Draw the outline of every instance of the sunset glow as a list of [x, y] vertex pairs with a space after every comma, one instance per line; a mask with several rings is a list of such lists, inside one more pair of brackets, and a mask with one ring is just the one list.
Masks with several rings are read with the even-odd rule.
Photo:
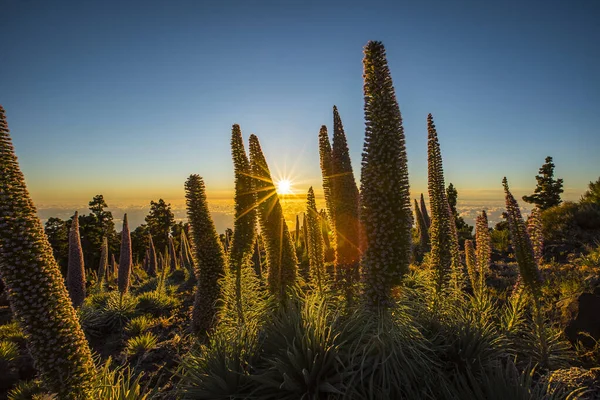
[[289, 194], [293, 194], [293, 192], [291, 188], [292, 185], [290, 180], [286, 179], [281, 179], [283, 180], [279, 180], [276, 184], [276, 189], [278, 194], [286, 195]]

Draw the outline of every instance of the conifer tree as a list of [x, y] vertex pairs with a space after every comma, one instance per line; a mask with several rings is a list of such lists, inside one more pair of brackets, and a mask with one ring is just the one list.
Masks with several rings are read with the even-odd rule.
[[187, 213], [192, 233], [192, 247], [198, 266], [198, 282], [192, 314], [192, 328], [195, 333], [202, 336], [211, 330], [216, 324], [217, 302], [221, 294], [219, 280], [225, 275], [225, 256], [224, 251], [209, 211], [206, 199], [205, 186], [202, 178], [195, 174], [189, 177], [185, 184]]
[[431, 213], [430, 238], [431, 249], [430, 254], [430, 264], [433, 269], [433, 273], [435, 289], [435, 300], [437, 300], [450, 281], [454, 283], [455, 287], [459, 285], [460, 267], [460, 259], [456, 229], [450, 206], [446, 196], [441, 153], [436, 130], [432, 115], [428, 114], [428, 187]]
[[411, 255], [411, 244], [412, 215], [410, 199], [405, 139], [400, 112], [387, 63], [384, 46], [381, 42], [371, 41], [365, 46], [363, 63], [364, 67], [364, 87], [366, 131], [363, 152], [361, 176], [361, 204], [360, 215], [365, 246], [362, 263], [364, 275], [366, 297], [372, 307], [386, 307], [392, 304], [391, 292], [392, 287], [399, 284], [403, 275], [407, 272]]
[[427, 208], [425, 202], [423, 193], [421, 193], [420, 201], [421, 211], [425, 224], [428, 231], [430, 228], [431, 222]]
[[232, 128], [231, 147], [235, 178], [235, 193], [234, 197], [235, 207], [234, 230], [229, 255], [230, 270], [236, 276], [235, 287], [239, 321], [244, 321], [242, 306], [242, 282], [243, 270], [251, 267], [257, 217], [256, 206], [256, 195], [251, 168], [245, 149], [241, 131], [239, 125], [235, 124]]
[[69, 232], [69, 256], [68, 263], [67, 284], [70, 298], [74, 307], [77, 308], [83, 304], [86, 296], [86, 283], [84, 261], [79, 230], [79, 218], [78, 213], [76, 210], [73, 220], [71, 228]]
[[335, 243], [335, 268], [336, 280], [351, 285], [359, 279], [359, 263], [360, 259], [359, 242], [359, 194], [352, 168], [347, 142], [342, 122], [336, 106], [333, 107], [334, 123], [331, 165], [332, 178], [332, 201], [335, 213], [332, 219], [333, 236]]
[[319, 144], [320, 164], [322, 173], [324, 196], [329, 217], [333, 220], [334, 214], [334, 207], [332, 193], [333, 190], [332, 185], [332, 177], [333, 173], [332, 168], [332, 148], [330, 143], [327, 129], [325, 125], [322, 125], [319, 134]]
[[128, 292], [130, 284], [130, 279], [132, 267], [132, 253], [130, 232], [127, 218], [127, 214], [124, 214], [122, 231], [121, 236], [120, 258], [118, 272], [118, 288], [121, 295], [125, 295]]
[[488, 222], [487, 213], [483, 209], [481, 214], [476, 217], [476, 256], [482, 289], [484, 286], [486, 276], [490, 273], [491, 255], [491, 237]]
[[316, 284], [319, 291], [323, 290], [325, 270], [324, 263], [324, 247], [323, 236], [321, 226], [321, 214], [319, 214], [316, 208], [316, 204], [314, 192], [312, 186], [309, 189], [307, 197], [307, 219], [309, 239], [309, 249], [308, 249], [310, 264], [310, 271], [309, 271], [311, 279]]
[[527, 221], [527, 231], [530, 237], [533, 246], [535, 258], [538, 265], [541, 263], [543, 254], [543, 236], [541, 216], [541, 212], [538, 207], [534, 207]]
[[283, 211], [273, 183], [269, 169], [256, 135], [250, 135], [250, 160], [254, 181], [254, 185], [257, 195], [257, 206], [260, 225], [264, 241], [267, 259], [268, 273], [268, 284], [270, 291], [282, 300], [288, 287], [295, 284], [297, 264], [295, 250], [283, 215]]
[[429, 234], [427, 226], [424, 218], [418, 203], [416, 199], [414, 201], [415, 213], [417, 229], [419, 236], [420, 247], [424, 252], [428, 251], [429, 247]]
[[5, 110], [0, 105], [0, 276], [4, 283], [14, 317], [25, 335], [29, 351], [47, 389], [59, 395], [60, 399], [75, 400], [91, 398], [91, 391], [95, 370], [90, 350], [61, 274], [27, 188], [15, 154], [5, 116]]
[[152, 235], [148, 233], [148, 251], [149, 255], [148, 266], [148, 275], [151, 277], [156, 277], [157, 273], [157, 257], [153, 241]]
[[539, 175], [536, 176], [537, 185], [534, 191], [534, 194], [522, 197], [525, 202], [534, 204], [543, 211], [551, 207], [559, 205], [562, 201], [560, 196], [563, 191], [563, 179], [554, 179], [554, 170], [555, 166], [552, 157], [546, 157], [545, 163], [539, 170]]
[[108, 267], [108, 238], [105, 236], [103, 239], [101, 250], [100, 262], [98, 271], [98, 275], [99, 287], [102, 288], [104, 279], [107, 279]]

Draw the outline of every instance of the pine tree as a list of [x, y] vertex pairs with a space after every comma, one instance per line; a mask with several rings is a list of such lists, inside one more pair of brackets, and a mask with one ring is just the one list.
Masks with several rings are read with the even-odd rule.
[[364, 275], [366, 297], [372, 307], [386, 307], [392, 304], [391, 292], [393, 287], [399, 284], [403, 275], [407, 272], [411, 255], [411, 245], [412, 213], [410, 199], [405, 139], [400, 112], [387, 63], [384, 46], [381, 42], [370, 41], [365, 47], [363, 63], [364, 67], [364, 87], [366, 131], [363, 152], [361, 176], [361, 204], [360, 217], [366, 246], [362, 263]]
[[251, 267], [257, 217], [256, 206], [256, 197], [251, 168], [245, 149], [241, 131], [239, 125], [235, 124], [232, 128], [231, 147], [235, 176], [235, 193], [234, 197], [235, 209], [234, 230], [229, 255], [230, 271], [235, 274], [236, 279], [235, 284], [236, 298], [239, 321], [244, 321], [242, 306], [242, 282], [243, 270]]
[[70, 297], [75, 308], [79, 308], [84, 302], [86, 295], [86, 283], [84, 261], [79, 230], [79, 218], [78, 213], [76, 210], [73, 220], [71, 228], [69, 232], [69, 254], [68, 265], [67, 284]]
[[316, 208], [316, 204], [314, 192], [312, 186], [309, 189], [307, 197], [307, 218], [309, 241], [309, 249], [308, 249], [310, 264], [310, 271], [309, 271], [311, 279], [316, 284], [319, 291], [323, 291], [325, 270], [324, 261], [324, 247], [323, 236], [321, 226], [321, 217]]
[[198, 265], [198, 284], [192, 314], [192, 328], [195, 333], [202, 336], [211, 330], [216, 325], [217, 301], [220, 297], [221, 291], [219, 280], [225, 275], [225, 255], [208, 208], [204, 182], [200, 176], [194, 174], [189, 177], [185, 184], [187, 213], [192, 233], [192, 249], [195, 254]]
[[0, 105], [0, 275], [4, 283], [14, 317], [25, 335], [29, 351], [47, 389], [58, 394], [60, 399], [75, 400], [91, 398], [91, 389], [95, 371], [90, 350], [56, 261], [26, 186], [23, 174], [20, 169], [9, 132], [4, 110]]
[[119, 264], [118, 273], [118, 289], [122, 296], [128, 292], [130, 284], [130, 279], [132, 267], [132, 253], [130, 231], [128, 225], [127, 214], [124, 214], [122, 231], [121, 236], [121, 243]]
[[255, 135], [250, 135], [250, 159], [255, 189], [257, 194], [258, 214], [266, 251], [268, 271], [268, 284], [270, 291], [282, 300], [288, 288], [295, 283], [297, 264], [295, 250], [283, 214], [267, 163], [261, 149], [258, 139]]
[[336, 281], [344, 282], [346, 286], [351, 286], [359, 279], [359, 263], [360, 259], [359, 242], [359, 194], [352, 168], [347, 142], [341, 119], [336, 106], [333, 109], [334, 123], [332, 153], [331, 161], [332, 203], [335, 210], [332, 223], [335, 253], [335, 266]]
[[534, 191], [534, 194], [522, 197], [525, 202], [535, 204], [543, 211], [551, 207], [559, 205], [562, 201], [560, 196], [563, 191], [563, 179], [554, 179], [554, 170], [555, 166], [552, 157], [547, 156], [545, 160], [545, 164], [539, 169], [539, 175], [536, 176], [537, 185]]
[[429, 230], [431, 223], [431, 222], [427, 209], [424, 198], [424, 195], [421, 193], [420, 201], [421, 211], [427, 230]]
[[429, 248], [429, 234], [427, 226], [424, 218], [418, 203], [415, 198], [414, 202], [416, 222], [416, 225], [419, 236], [419, 245], [422, 251], [426, 252]]
[[102, 243], [100, 260], [98, 272], [98, 278], [100, 290], [103, 286], [103, 280], [107, 279], [108, 267], [108, 238], [105, 236]]
[[431, 248], [430, 255], [430, 263], [432, 267], [435, 287], [435, 293], [434, 297], [436, 301], [445, 289], [450, 281], [453, 281], [455, 288], [459, 285], [460, 270], [460, 258], [458, 246], [458, 238], [450, 206], [446, 196], [441, 153], [436, 130], [432, 115], [428, 114], [428, 186], [431, 212], [430, 239]]
[[319, 138], [319, 142], [320, 164], [322, 173], [324, 196], [329, 217], [333, 220], [334, 212], [334, 207], [332, 193], [333, 189], [332, 188], [332, 150], [326, 126], [324, 125], [320, 127]]

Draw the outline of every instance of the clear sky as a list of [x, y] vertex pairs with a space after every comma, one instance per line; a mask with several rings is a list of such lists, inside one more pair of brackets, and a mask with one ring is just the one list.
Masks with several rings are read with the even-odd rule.
[[229, 147], [231, 124], [240, 123], [244, 137], [257, 133], [274, 175], [291, 175], [297, 191], [321, 187], [317, 139], [320, 125], [332, 126], [332, 105], [337, 105], [346, 129], [355, 173], [359, 179], [364, 129], [362, 82], [362, 49], [368, 40], [383, 40], [404, 121], [412, 191], [415, 195], [426, 190], [426, 115], [432, 112], [439, 132], [447, 182], [454, 182], [461, 198], [501, 198], [501, 178], [506, 175], [517, 194], [533, 191], [536, 173], [548, 154], [554, 157], [557, 177], [564, 177], [567, 197], [578, 198], [588, 183], [600, 176], [600, 135], [595, 123], [600, 115], [600, 2], [596, 0], [484, 1], [249, 1], [58, 1], [0, 0], [2, 51], [0, 66], [0, 102], [5, 108], [16, 149], [32, 195], [37, 204], [84, 203], [101, 192], [109, 203], [148, 203], [151, 198], [183, 199], [183, 184], [188, 175], [196, 172], [205, 178], [210, 197], [224, 196], [233, 189], [233, 171]]

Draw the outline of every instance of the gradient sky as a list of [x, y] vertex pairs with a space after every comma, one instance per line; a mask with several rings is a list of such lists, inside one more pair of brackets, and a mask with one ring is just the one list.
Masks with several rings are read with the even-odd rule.
[[58, 1], [0, 0], [2, 51], [0, 66], [0, 102], [5, 108], [14, 143], [34, 201], [39, 204], [84, 203], [101, 192], [109, 203], [146, 203], [159, 197], [183, 200], [183, 183], [191, 172], [204, 176], [211, 198], [226, 196], [233, 188], [233, 171], [229, 147], [231, 124], [240, 123], [244, 137], [257, 133], [274, 176], [289, 175], [296, 183], [294, 189], [303, 192], [311, 185], [321, 188], [317, 138], [320, 125], [332, 126], [332, 105], [337, 105], [346, 129], [355, 173], [359, 179], [364, 129], [362, 82], [362, 49], [368, 40], [380, 40], [384, 43], [405, 126], [411, 189], [415, 195], [426, 190], [426, 115], [432, 112], [439, 134], [447, 182], [454, 182], [461, 198], [501, 198], [501, 178], [506, 175], [517, 195], [533, 191], [536, 173], [548, 154], [554, 157], [557, 176], [565, 179], [566, 197], [576, 199], [600, 173], [600, 136], [596, 125], [600, 109], [600, 2], [596, 0], [490, 1], [198, 1]]

